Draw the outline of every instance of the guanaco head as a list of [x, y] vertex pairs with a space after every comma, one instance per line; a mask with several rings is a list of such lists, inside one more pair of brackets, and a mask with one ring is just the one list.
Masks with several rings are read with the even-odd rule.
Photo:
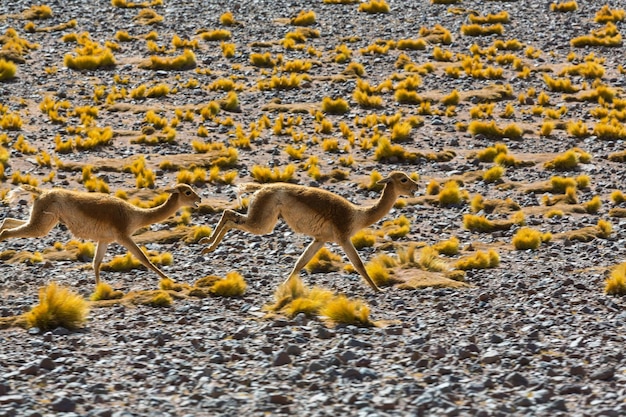
[[201, 201], [201, 197], [193, 190], [193, 188], [186, 184], [181, 183], [172, 188], [165, 191], [172, 194], [177, 197], [182, 207], [183, 206], [190, 206], [197, 207]]
[[413, 180], [403, 172], [393, 171], [387, 177], [383, 179], [378, 181], [378, 184], [383, 184], [387, 187], [393, 187], [397, 195], [401, 195], [412, 196], [419, 188], [418, 183]]

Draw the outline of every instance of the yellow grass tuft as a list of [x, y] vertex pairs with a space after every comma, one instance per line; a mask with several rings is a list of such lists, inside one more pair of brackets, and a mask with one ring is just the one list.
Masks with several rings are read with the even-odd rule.
[[385, 0], [370, 0], [365, 3], [361, 3], [358, 9], [359, 11], [364, 12], [370, 14], [378, 14], [389, 13], [390, 9], [388, 5]]
[[539, 231], [528, 227], [524, 227], [519, 229], [513, 237], [512, 242], [513, 246], [518, 250], [527, 250], [529, 249], [534, 250], [538, 249], [541, 244], [542, 243], [550, 241], [552, 236], [550, 233], [542, 233]]
[[352, 243], [356, 249], [361, 249], [365, 247], [370, 247], [374, 245], [376, 241], [376, 235], [369, 229], [363, 229], [355, 234], [351, 239]]
[[339, 271], [340, 267], [337, 265], [341, 260], [341, 256], [333, 253], [326, 247], [322, 247], [305, 267], [306, 270], [310, 273], [321, 273], [328, 272]]
[[60, 286], [55, 282], [51, 282], [44, 288], [40, 289], [39, 294], [39, 304], [34, 307], [31, 311], [25, 313], [25, 318], [29, 327], [37, 327], [42, 330], [49, 330], [59, 327], [64, 327], [68, 329], [76, 329], [81, 327], [86, 320], [87, 315], [89, 311], [88, 304], [81, 296], [66, 288]]
[[269, 167], [256, 165], [253, 166], [251, 172], [252, 177], [258, 182], [262, 183], [275, 182], [287, 182], [291, 181], [295, 173], [296, 167], [293, 165], [289, 164], [281, 171], [278, 166], [271, 169]]
[[346, 100], [341, 98], [333, 99], [329, 97], [324, 97], [321, 104], [321, 108], [323, 112], [330, 114], [339, 115], [347, 113], [350, 109], [349, 105]]
[[300, 11], [298, 15], [290, 20], [290, 24], [297, 26], [310, 26], [316, 23], [316, 15], [314, 11]]
[[614, 190], [611, 194], [610, 197], [611, 201], [615, 204], [620, 204], [626, 201], [626, 196], [622, 191], [618, 190]]
[[168, 292], [163, 290], [158, 290], [146, 304], [155, 307], [170, 307], [173, 303], [173, 299]]
[[93, 294], [90, 297], [91, 301], [109, 300], [119, 299], [123, 297], [123, 292], [118, 290], [114, 290], [110, 285], [104, 282], [99, 282], [96, 287]]
[[591, 159], [591, 155], [588, 153], [578, 148], [573, 148], [560, 155], [556, 157], [552, 160], [544, 163], [544, 168], [554, 170], [561, 171], [565, 171], [572, 170], [578, 167], [578, 163], [589, 163]]
[[574, 0], [572, 1], [567, 1], [560, 3], [554, 3], [550, 4], [550, 10], [554, 12], [562, 12], [560, 13], [571, 12], [576, 11], [578, 8], [577, 2]]
[[4, 81], [9, 80], [15, 77], [17, 70], [17, 65], [11, 61], [8, 61], [2, 58], [0, 61], [0, 81]]
[[457, 261], [454, 266], [460, 270], [479, 269], [483, 269], [494, 268], [499, 266], [500, 260], [499, 254], [493, 250], [489, 250], [488, 252], [478, 251], [473, 255], [462, 258]]
[[350, 300], [345, 296], [341, 295], [332, 299], [321, 309], [320, 314], [327, 317], [334, 322], [345, 324], [351, 324], [361, 326], [373, 326], [372, 322], [369, 318], [370, 309], [363, 301], [357, 300]]
[[179, 292], [188, 287], [186, 286], [188, 285], [174, 282], [172, 279], [168, 278], [162, 278], [159, 283], [159, 288], [162, 290]]
[[601, 208], [602, 202], [600, 197], [598, 196], [594, 196], [591, 200], [585, 203], [583, 203], [583, 206], [586, 212], [592, 214], [598, 213], [599, 209]]
[[500, 165], [496, 165], [486, 171], [483, 175], [483, 181], [487, 183], [493, 183], [501, 181], [501, 179], [504, 173], [505, 173], [505, 169], [501, 166]]
[[460, 205], [463, 201], [467, 199], [467, 193], [461, 191], [459, 184], [457, 181], [452, 180], [445, 183], [438, 195], [438, 200], [439, 204], [443, 207], [447, 207]]
[[450, 239], [446, 240], [436, 243], [433, 247], [438, 253], [449, 256], [453, 256], [459, 254], [459, 245], [460, 243], [458, 238], [453, 235]]
[[217, 281], [210, 287], [209, 291], [214, 295], [224, 297], [238, 297], [243, 295], [248, 287], [242, 275], [237, 272], [234, 271], [227, 273], [226, 277]]
[[611, 295], [619, 295], [621, 296], [626, 295], [626, 263], [622, 263], [614, 267], [611, 271], [609, 278], [605, 282], [605, 293]]

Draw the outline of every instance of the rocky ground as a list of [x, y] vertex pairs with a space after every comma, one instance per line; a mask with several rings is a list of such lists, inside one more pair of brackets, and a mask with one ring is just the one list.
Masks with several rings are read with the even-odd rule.
[[[164, 19], [155, 24], [142, 24], [139, 8], [114, 7], [113, 2], [48, 1], [53, 17], [30, 21], [22, 13], [34, 4], [29, 1], [0, 2], [0, 41], [6, 46], [9, 27], [32, 46], [11, 55], [18, 63], [16, 78], [0, 83], [1, 115], [18, 114], [23, 123], [19, 128], [0, 127], [9, 156], [4, 173], [4, 193], [20, 182], [13, 174], [28, 175], [40, 185], [84, 189], [83, 166], [92, 165], [95, 176], [115, 189], [146, 199], [177, 181], [177, 172], [160, 167], [161, 161], [195, 161], [210, 169], [212, 156], [201, 159], [191, 144], [195, 140], [232, 145], [237, 125], [247, 132], [266, 115], [274, 125], [280, 114], [273, 106], [283, 104], [283, 117], [303, 118], [293, 129], [304, 141], [266, 129], [246, 147], [239, 148], [237, 161], [222, 172], [237, 171], [236, 183], [251, 180], [254, 165], [283, 168], [292, 163], [298, 168], [292, 181], [331, 189], [358, 204], [370, 204], [379, 194], [361, 187], [374, 169], [383, 174], [395, 170], [420, 173], [422, 185], [461, 176], [468, 195], [496, 199], [510, 198], [521, 206], [528, 226], [553, 234], [553, 240], [534, 251], [514, 250], [511, 240], [517, 228], [491, 233], [476, 233], [463, 228], [463, 215], [472, 212], [468, 203], [445, 208], [418, 196], [385, 218], [408, 217], [412, 231], [394, 243], [383, 237], [372, 247], [359, 250], [364, 260], [408, 242], [436, 243], [456, 235], [466, 256], [479, 248], [498, 250], [501, 264], [495, 268], [466, 271], [467, 288], [390, 289], [374, 295], [358, 275], [345, 271], [302, 275], [303, 281], [366, 301], [377, 327], [336, 326], [319, 318], [267, 316], [263, 310], [309, 240], [280, 224], [266, 237], [233, 231], [213, 254], [201, 255], [202, 244], [168, 240], [144, 243], [149, 250], [172, 253], [175, 263], [162, 269], [178, 281], [191, 283], [206, 275], [240, 271], [249, 285], [243, 298], [178, 299], [170, 308], [117, 306], [92, 309], [82, 330], [0, 329], [0, 416], [90, 416], [293, 415], [594, 416], [626, 415], [625, 298], [605, 294], [604, 285], [611, 268], [626, 259], [626, 221], [610, 215], [612, 191], [625, 190], [623, 164], [607, 158], [623, 148], [623, 138], [601, 141], [593, 130], [600, 121], [592, 112], [604, 102], [549, 90], [543, 78], [576, 63], [595, 60], [606, 70], [599, 81], [579, 75], [565, 75], [585, 92], [604, 84], [616, 92], [605, 108], [619, 111], [626, 84], [624, 46], [572, 48], [570, 40], [604, 27], [593, 20], [602, 4], [579, 0], [576, 12], [553, 12], [548, 1], [465, 2], [449, 6], [418, 2], [389, 1], [390, 13], [366, 14], [357, 5], [302, 1], [171, 2], [150, 8]], [[0, 316], [17, 316], [37, 304], [37, 290], [52, 279], [89, 297], [94, 277], [87, 260], [70, 259], [17, 262], [14, 253], [44, 253], [56, 243], [72, 239], [61, 226], [45, 237], [1, 242]], [[435, 71], [421, 73], [418, 94], [433, 98], [430, 112], [419, 105], [399, 104], [392, 91], [381, 91], [382, 109], [364, 109], [353, 98], [357, 77], [344, 73], [349, 61], [361, 63], [366, 72], [361, 76], [373, 86], [405, 78], [410, 70], [396, 64], [404, 52], [418, 67], [431, 62]], [[403, 147], [411, 152], [455, 151], [452, 159], [377, 160], [361, 139], [388, 133], [383, 123], [366, 128], [355, 121], [369, 114], [398, 114], [423, 118]], [[462, 127], [481, 98], [462, 100], [453, 111], [438, 101], [452, 91], [469, 92], [495, 85], [510, 86], [511, 94], [495, 104], [492, 118], [500, 127], [514, 122], [525, 129], [519, 140], [467, 133]], [[511, 52], [522, 61], [519, 69], [482, 57], [479, 62], [504, 69], [501, 78], [450, 77], [444, 69], [462, 60], [455, 54], [449, 63], [435, 60], [434, 47], [469, 56], [473, 43], [487, 49], [496, 40], [518, 39], [525, 48]], [[598, 213], [577, 213], [566, 210], [563, 217], [546, 218], [541, 194], [523, 191], [556, 175], [571, 177], [588, 174], [591, 186], [576, 191], [580, 203], [599, 195], [603, 203]], [[114, 41], [115, 67], [91, 71], [69, 70], [62, 62], [78, 45], [61, 40], [64, 34], [85, 32], [101, 46]], [[98, 108], [95, 126], [113, 128], [114, 140], [103, 147], [59, 153], [54, 136], [67, 140], [80, 134], [81, 120], [70, 111], [84, 105]], [[301, 59], [314, 62], [305, 80], [294, 89], [259, 89], [259, 85], [282, 71], [251, 65], [250, 54], [267, 52], [286, 61]], [[153, 30], [162, 56], [181, 55], [171, 44], [173, 36], [197, 42], [195, 68], [179, 71], [140, 69], [140, 64], [153, 54], [144, 37]], [[236, 205], [232, 186], [202, 181], [196, 184], [205, 208], [191, 212], [191, 225], [215, 225], [223, 207]], [[467, 179], [493, 166], [473, 159], [471, 153], [503, 141], [514, 156], [531, 164], [507, 169], [500, 183]], [[197, 111], [196, 116], [179, 122], [175, 142], [146, 145], [135, 140], [148, 132], [145, 114], [151, 108], [172, 121], [176, 109]], [[425, 50], [372, 53], [363, 50], [379, 41], [420, 38], [420, 28], [434, 28], [438, 23], [452, 34], [452, 44], [428, 44]], [[532, 112], [542, 91], [550, 97], [546, 108], [567, 110], [558, 122], [584, 122], [590, 133], [578, 136], [559, 127], [547, 137], [538, 134], [546, 115]], [[472, 13], [483, 16], [505, 10], [511, 16], [503, 35], [465, 36], [460, 32]], [[208, 102], [223, 100], [227, 92], [208, 88], [215, 81], [229, 77], [236, 82], [240, 108], [203, 121], [198, 113]], [[295, 106], [318, 110], [324, 97], [345, 98], [351, 107], [347, 114], [327, 116], [334, 125], [330, 133], [316, 131], [321, 122], [311, 113], [291, 113]], [[156, 288], [157, 276], [141, 268], [127, 272], [103, 272], [104, 280], [123, 290]], [[310, 178], [302, 163], [288, 158], [286, 145], [307, 146], [304, 157], [317, 156], [321, 173], [344, 169], [348, 178], [337, 181]], [[297, 29], [289, 19], [312, 9], [319, 37], [306, 38], [301, 49], [280, 41]], [[590, 153], [592, 160], [564, 173], [545, 169], [542, 164], [574, 146]], [[154, 191], [136, 191], [136, 176], [120, 167], [142, 155], [155, 176]], [[602, 218], [613, 225], [611, 236], [580, 243], [561, 234], [596, 224]], [[224, 58], [219, 42], [202, 40], [200, 30], [229, 29], [236, 55]], [[117, 92], [162, 83], [176, 89], [163, 97], [135, 99]], [[39, 107], [46, 96], [69, 103], [69, 108], [58, 108], [65, 122], [54, 122]], [[28, 204], [2, 208], [6, 216], [26, 218]], [[325, 138], [338, 138], [341, 152], [327, 152], [320, 143]], [[352, 144], [338, 129], [342, 121], [360, 138]], [[238, 24], [225, 27], [218, 18], [230, 10]], [[336, 62], [342, 44], [352, 53], [347, 62]], [[44, 150], [54, 158], [50, 166], [36, 162]], [[20, 134], [35, 149], [32, 153], [17, 145]], [[337, 160], [350, 154], [356, 162], [344, 168]], [[511, 119], [500, 116], [508, 103], [515, 108]], [[111, 246], [107, 257], [126, 253], [120, 246]], [[119, 43], [118, 30], [138, 38]], [[149, 232], [168, 231], [171, 225], [154, 225]], [[197, 136], [200, 125], [208, 130], [208, 139]], [[623, 35], [624, 20], [615, 23]]]

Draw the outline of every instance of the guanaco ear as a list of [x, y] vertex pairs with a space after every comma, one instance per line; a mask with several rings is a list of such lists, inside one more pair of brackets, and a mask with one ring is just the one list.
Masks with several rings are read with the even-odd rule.
[[391, 177], [387, 177], [387, 178], [382, 179], [378, 181], [377, 182], [378, 185], [383, 185], [389, 183], [391, 181]]
[[177, 187], [173, 187], [165, 190], [166, 193], [172, 194], [179, 193], [180, 191]]

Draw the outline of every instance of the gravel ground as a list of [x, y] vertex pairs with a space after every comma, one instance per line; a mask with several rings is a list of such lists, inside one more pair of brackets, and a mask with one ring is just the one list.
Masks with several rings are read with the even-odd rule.
[[[474, 42], [485, 49], [496, 39], [515, 39], [541, 53], [530, 58], [524, 50], [514, 52], [532, 71], [527, 79], [505, 64], [501, 80], [446, 76], [442, 66], [423, 76], [418, 94], [445, 96], [455, 89], [463, 93], [496, 84], [511, 86], [513, 97], [497, 103], [493, 115], [499, 126], [515, 122], [528, 129], [521, 140], [503, 139], [511, 153], [533, 165], [508, 169], [500, 185], [466, 180], [464, 190], [490, 198], [511, 198], [524, 209], [527, 225], [553, 234], [553, 240], [536, 251], [515, 251], [510, 242], [516, 228], [494, 233], [474, 233], [463, 228], [463, 215], [470, 212], [469, 206], [439, 207], [417, 197], [385, 218], [405, 216], [411, 220], [411, 233], [395, 242], [383, 241], [360, 251], [365, 261], [392, 246], [416, 241], [432, 244], [457, 235], [466, 256], [476, 248], [494, 248], [500, 255], [500, 267], [466, 272], [467, 288], [388, 289], [384, 294], [373, 294], [359, 276], [342, 271], [319, 274], [301, 273], [303, 280], [364, 301], [370, 306], [372, 319], [382, 324], [371, 328], [330, 324], [320, 319], [267, 317], [263, 310], [309, 240], [280, 224], [266, 237], [232, 231], [214, 254], [200, 255], [202, 245], [180, 241], [147, 243], [148, 249], [174, 254], [174, 264], [162, 268], [176, 280], [190, 283], [206, 275], [240, 271], [249, 285], [243, 298], [178, 299], [171, 308], [113, 306], [92, 309], [86, 327], [80, 331], [9, 328], [0, 330], [0, 416], [154, 416], [229, 415], [385, 416], [408, 415], [467, 416], [617, 416], [626, 415], [625, 298], [604, 294], [604, 282], [612, 267], [626, 259], [626, 221], [609, 215], [611, 192], [625, 188], [623, 164], [607, 160], [607, 155], [623, 149], [623, 140], [599, 140], [597, 136], [575, 137], [560, 129], [547, 138], [537, 135], [544, 117], [531, 114], [537, 98], [517, 99], [531, 88], [549, 94], [551, 109], [568, 108], [561, 121], [584, 121], [592, 131], [598, 121], [590, 112], [599, 104], [548, 91], [542, 72], [556, 76], [574, 51], [577, 63], [593, 53], [606, 70], [602, 80], [623, 101], [626, 78], [617, 66], [626, 66], [623, 47], [571, 48], [570, 40], [602, 27], [593, 21], [599, 3], [579, 0], [577, 12], [553, 13], [547, 1], [465, 2], [451, 6], [389, 0], [390, 13], [369, 15], [358, 11], [358, 5], [337, 5], [300, 1], [175, 2], [164, 0], [164, 6], [153, 8], [164, 20], [157, 25], [143, 25], [135, 18], [141, 9], [113, 7], [107, 0], [88, 7], [82, 1], [49, 1], [53, 18], [33, 21], [38, 29], [77, 20], [74, 29], [27, 32], [21, 13], [34, 3], [27, 1], [0, 2], [0, 34], [14, 27], [20, 37], [40, 46], [24, 53], [15, 80], [0, 83], [0, 102], [24, 121], [20, 131], [0, 130], [11, 153], [2, 189], [12, 188], [11, 177], [16, 171], [41, 181], [53, 170], [56, 174], [50, 185], [81, 189], [81, 172], [39, 166], [34, 158], [44, 150], [66, 163], [91, 164], [112, 189], [135, 191], [135, 176], [120, 169], [98, 170], [99, 164], [143, 155], [156, 176], [156, 190], [176, 182], [176, 172], [158, 168], [161, 160], [181, 161], [192, 153], [200, 123], [206, 127], [213, 142], [229, 144], [234, 128], [198, 118], [179, 124], [175, 143], [150, 146], [133, 142], [145, 127], [145, 109], [159, 109], [171, 121], [176, 109], [222, 99], [226, 92], [207, 89], [214, 80], [231, 76], [242, 86], [238, 94], [242, 112], [218, 114], [245, 128], [266, 114], [274, 122], [279, 114], [263, 108], [270, 103], [318, 105], [325, 96], [347, 98], [352, 109], [345, 115], [328, 117], [336, 125], [332, 134], [317, 133], [314, 115], [304, 113], [296, 131], [308, 136], [306, 156], [318, 155], [321, 172], [330, 172], [348, 152], [355, 160], [345, 181], [317, 181], [299, 169], [295, 182], [328, 188], [360, 204], [370, 204], [379, 194], [358, 188], [373, 170], [419, 172], [422, 185], [490, 168], [469, 155], [494, 143], [495, 139], [458, 131], [457, 123], [468, 123], [477, 99], [460, 102], [452, 116], [438, 103], [402, 146], [413, 152], [455, 151], [455, 158], [444, 163], [420, 158], [416, 163], [376, 162], [373, 150], [356, 146], [341, 154], [325, 152], [312, 138], [338, 137], [342, 148], [347, 142], [337, 127], [343, 121], [357, 134], [354, 118], [374, 113], [416, 115], [420, 106], [398, 104], [391, 93], [383, 93], [383, 109], [365, 110], [353, 100], [356, 78], [340, 76], [348, 64], [334, 62], [335, 49], [345, 43], [366, 72], [365, 79], [375, 86], [403, 70], [395, 65], [402, 51], [392, 49], [386, 54], [359, 53], [377, 40], [417, 39], [420, 28], [441, 25], [451, 32], [454, 42], [441, 48], [466, 55]], [[229, 28], [237, 54], [224, 59], [219, 43], [199, 40], [196, 71], [143, 71], [137, 65], [152, 55], [143, 39], [120, 43], [114, 70], [82, 71], [67, 70], [62, 59], [77, 46], [60, 40], [63, 34], [88, 32], [95, 43], [114, 41], [118, 30], [137, 36], [158, 31], [157, 43], [172, 57], [171, 38], [198, 39], [198, 30], [222, 28], [218, 17], [230, 10], [240, 24]], [[93, 270], [82, 260], [49, 260], [39, 263], [9, 262], [9, 251], [35, 253], [72, 238], [62, 226], [45, 237], [1, 242], [0, 316], [17, 316], [37, 303], [37, 289], [53, 279], [88, 296], [93, 288]], [[577, 191], [581, 203], [599, 195], [604, 203], [597, 213], [567, 213], [561, 218], [545, 218], [540, 193], [524, 193], [524, 188], [548, 179], [556, 173], [543, 168], [543, 162], [575, 146], [591, 154], [592, 161], [560, 176], [590, 175], [591, 187]], [[66, 154], [56, 154], [53, 137], [71, 138], [78, 119], [55, 125], [38, 107], [47, 94], [72, 106], [98, 106], [97, 126], [111, 126], [116, 136], [109, 146]], [[250, 66], [250, 53], [284, 54], [284, 60], [315, 60], [309, 80], [296, 89], [260, 90], [257, 83], [269, 80], [273, 71]], [[291, 162], [283, 148], [292, 141], [266, 130], [238, 155], [236, 182], [250, 181], [254, 164], [283, 168]], [[166, 83], [178, 90], [160, 98], [116, 100], [137, 107], [115, 112], [107, 102], [94, 103], [94, 88], [101, 85], [105, 91]], [[473, 37], [460, 34], [471, 10], [481, 15], [506, 10], [510, 16], [503, 35]], [[301, 11], [314, 10], [320, 37], [307, 39], [303, 50], [289, 50], [278, 42], [295, 29], [288, 21]], [[103, 272], [103, 277], [115, 287], [127, 290], [156, 288], [156, 275], [142, 269], [123, 273]], [[597, 224], [599, 219], [611, 220], [614, 232], [607, 238], [581, 243], [558, 234]], [[207, 183], [197, 186], [207, 206], [224, 207], [235, 203], [232, 187]], [[192, 225], [215, 225], [221, 212], [217, 209], [192, 212]], [[418, 66], [433, 61], [434, 44], [423, 51], [404, 51]], [[7, 216], [27, 217], [28, 205], [2, 206]], [[38, 150], [34, 155], [14, 148], [19, 134]], [[571, 75], [572, 84], [591, 89], [593, 81]], [[516, 108], [513, 120], [499, 117], [508, 102]], [[107, 258], [126, 253], [120, 246], [111, 246]], [[200, 82], [197, 88], [182, 87], [193, 77]], [[128, 84], [116, 84], [114, 76], [130, 79]], [[169, 225], [154, 225], [150, 231], [168, 230]], [[309, 45], [321, 53], [311, 59]], [[146, 198], [157, 192], [147, 191], [135, 195]], [[615, 25], [624, 34], [624, 21]]]

